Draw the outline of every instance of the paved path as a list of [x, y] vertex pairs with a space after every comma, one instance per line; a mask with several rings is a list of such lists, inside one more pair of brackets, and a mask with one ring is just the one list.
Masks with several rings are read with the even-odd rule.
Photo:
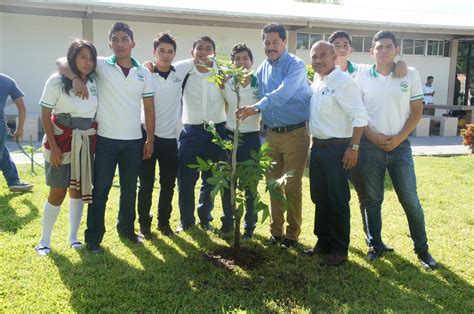
[[[465, 155], [470, 154], [470, 150], [465, 146], [462, 145], [462, 140], [460, 136], [450, 137], [431, 136], [427, 137], [409, 137], [412, 144], [413, 156], [446, 156]], [[19, 151], [19, 149], [16, 143], [10, 141], [6, 143], [8, 148], [9, 149], [16, 164], [28, 164], [31, 162], [29, 158]], [[41, 153], [35, 154], [35, 161], [43, 165], [43, 158]], [[34, 142], [34, 147], [41, 147], [41, 142]], [[29, 145], [26, 141], [23, 145]]]

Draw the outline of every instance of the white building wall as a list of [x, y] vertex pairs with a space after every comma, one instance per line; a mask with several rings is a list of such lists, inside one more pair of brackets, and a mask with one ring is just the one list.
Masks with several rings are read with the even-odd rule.
[[[59, 56], [65, 55], [68, 47], [72, 40], [82, 36], [82, 26], [81, 19], [4, 13], [0, 13], [0, 71], [14, 78], [25, 94], [25, 102], [28, 113], [40, 113], [38, 104], [45, 81], [56, 70], [55, 61]], [[17, 111], [15, 105], [8, 105], [5, 112], [16, 116]]]
[[[448, 104], [448, 84], [451, 57], [420, 56], [410, 55], [404, 55], [396, 58], [405, 61], [409, 67], [413, 67], [417, 69], [420, 75], [423, 85], [426, 81], [426, 77], [430, 75], [434, 77], [434, 83], [435, 95], [434, 102], [435, 104], [446, 105]], [[352, 62], [358, 63], [373, 64], [374, 62], [372, 56], [368, 53], [352, 53], [350, 58]], [[309, 50], [297, 50], [297, 55], [309, 64], [310, 62]]]
[[[15, 78], [20, 86], [26, 94], [25, 99], [28, 113], [40, 113], [38, 103], [44, 83], [51, 73], [55, 71], [55, 60], [60, 56], [64, 56], [71, 41], [76, 38], [82, 36], [82, 20], [78, 18], [70, 18], [4, 13], [0, 12], [0, 71]], [[206, 34], [211, 36], [216, 42], [219, 51], [225, 54], [229, 54], [232, 45], [238, 42], [245, 42], [254, 52], [255, 70], [265, 58], [259, 29], [196, 26], [125, 21], [134, 29], [136, 45], [134, 55], [140, 62], [152, 59], [152, 40], [160, 32], [169, 31], [178, 38], [177, 60], [190, 57], [192, 42], [196, 37]], [[424, 83], [427, 75], [435, 76], [434, 86], [436, 91], [434, 103], [447, 104], [448, 80], [450, 58], [446, 57], [413, 56], [406, 55], [402, 57], [408, 65], [417, 68]], [[108, 32], [114, 21], [108, 20], [93, 20], [93, 27], [94, 42], [100, 55], [110, 56], [111, 51], [108, 47]], [[372, 63], [372, 57], [366, 53], [353, 53], [351, 58], [354, 62], [363, 63]], [[308, 63], [310, 59], [308, 50], [297, 50], [296, 54]], [[16, 114], [15, 106], [7, 106], [6, 114]]]

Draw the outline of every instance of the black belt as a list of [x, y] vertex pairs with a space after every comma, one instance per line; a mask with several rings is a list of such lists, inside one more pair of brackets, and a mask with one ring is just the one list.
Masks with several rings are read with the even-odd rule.
[[[239, 135], [242, 135], [243, 137], [258, 136], [260, 135], [260, 131], [247, 132], [243, 132], [239, 131]], [[229, 135], [233, 135], [234, 134], [233, 130], [229, 129], [226, 129], [226, 131]]]
[[312, 138], [313, 142], [313, 145], [317, 148], [325, 148], [329, 146], [340, 145], [346, 145], [350, 143], [351, 139], [352, 138], [336, 138], [322, 139], [318, 139], [314, 137]]
[[[210, 124], [205, 123], [203, 124], [184, 124], [185, 129], [186, 128], [201, 129], [206, 129], [204, 128]], [[214, 124], [216, 129], [225, 126], [226, 122], [222, 122], [220, 123], [216, 123]]]
[[306, 126], [306, 122], [301, 122], [301, 123], [285, 126], [274, 128], [268, 128], [272, 131], [278, 133], [285, 133], [301, 128]]

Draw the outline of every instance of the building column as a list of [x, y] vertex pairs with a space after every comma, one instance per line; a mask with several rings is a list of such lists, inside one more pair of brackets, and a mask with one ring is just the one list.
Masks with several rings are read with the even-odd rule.
[[295, 54], [296, 54], [296, 44], [297, 32], [294, 30], [290, 30], [286, 32], [288, 37], [287, 43], [287, 48], [290, 53]]
[[451, 47], [450, 56], [450, 66], [448, 82], [448, 92], [447, 105], [453, 105], [452, 101], [454, 96], [454, 89], [456, 73], [456, 69], [458, 52], [458, 48], [459, 40], [454, 38], [451, 42], [450, 49]]
[[86, 18], [82, 18], [82, 35], [83, 39], [93, 42], [93, 19], [88, 17], [84, 17]]

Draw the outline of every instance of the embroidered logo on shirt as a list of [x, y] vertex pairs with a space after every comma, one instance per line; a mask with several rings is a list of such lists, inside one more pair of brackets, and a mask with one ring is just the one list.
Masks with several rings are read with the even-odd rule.
[[177, 83], [182, 82], [182, 79], [178, 77], [176, 77], [173, 79], [173, 83]]
[[328, 87], [325, 87], [321, 94], [322, 95], [334, 95], [336, 91], [335, 89], [330, 90]]
[[94, 86], [92, 87], [91, 87], [89, 91], [92, 96], [97, 96], [97, 90], [95, 86]]
[[141, 73], [137, 73], [137, 76], [138, 80], [143, 82], [144, 80], [144, 75]]
[[408, 92], [409, 85], [407, 81], [404, 81], [400, 83], [401, 91], [404, 92]]

